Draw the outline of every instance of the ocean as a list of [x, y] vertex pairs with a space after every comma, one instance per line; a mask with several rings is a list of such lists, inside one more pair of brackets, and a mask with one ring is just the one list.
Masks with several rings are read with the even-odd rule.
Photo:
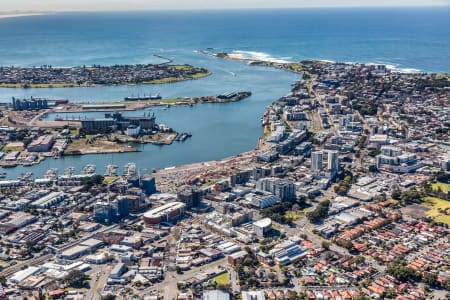
[[140, 153], [70, 157], [57, 160], [49, 159], [35, 167], [8, 169], [8, 177], [14, 178], [24, 171], [32, 171], [38, 177], [48, 168], [57, 167], [61, 172], [64, 167], [73, 166], [79, 169], [85, 164], [96, 162], [100, 174], [107, 163], [121, 165], [133, 161], [146, 170], [208, 160], [215, 160], [253, 149], [262, 131], [260, 119], [267, 105], [290, 91], [291, 84], [301, 78], [295, 74], [262, 67], [251, 67], [242, 62], [216, 59], [201, 54], [197, 51], [211, 48], [218, 52], [238, 53], [247, 57], [277, 61], [295, 61], [306, 59], [385, 64], [396, 70], [408, 72], [450, 72], [450, 7], [434, 8], [401, 8], [254, 10], [99, 13], [67, 13], [4, 19], [0, 19], [0, 65], [35, 66], [46, 65], [67, 66], [157, 63], [162, 61], [155, 54], [171, 58], [178, 64], [186, 63], [209, 69], [214, 73], [209, 77], [193, 81], [161, 85], [49, 89], [12, 89], [0, 88], [0, 102], [8, 102], [13, 97], [27, 97], [31, 96], [93, 102], [119, 100], [127, 96], [160, 92], [164, 98], [213, 95], [231, 91], [251, 91], [253, 96], [238, 103], [197, 105], [193, 107], [178, 107], [165, 110], [154, 109], [158, 123], [163, 123], [179, 131], [192, 132], [193, 137], [185, 142], [166, 146], [145, 145]]

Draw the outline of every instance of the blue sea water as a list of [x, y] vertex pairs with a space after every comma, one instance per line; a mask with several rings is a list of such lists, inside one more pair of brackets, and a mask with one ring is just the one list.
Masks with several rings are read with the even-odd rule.
[[[192, 108], [180, 107], [155, 111], [157, 120], [180, 131], [191, 131], [194, 137], [186, 142], [166, 147], [146, 145], [141, 153], [71, 157], [58, 160], [48, 160], [38, 166], [27, 168], [39, 175], [47, 168], [52, 167], [80, 166], [94, 161], [101, 168], [108, 163], [123, 164], [134, 160], [143, 168], [156, 168], [207, 160], [219, 159], [252, 149], [261, 133], [260, 118], [268, 104], [289, 92], [291, 83], [299, 79], [298, 75], [268, 68], [251, 67], [242, 62], [222, 60], [205, 56], [195, 51], [208, 48], [251, 57], [285, 61], [295, 61], [303, 59], [319, 59], [348, 62], [381, 63], [406, 71], [450, 72], [450, 7], [435, 8], [317, 9], [170, 12], [90, 13], [55, 14], [20, 18], [0, 19], [0, 65], [37, 66], [41, 65], [66, 66], [74, 65], [154, 63], [162, 61], [154, 56], [154, 53], [174, 59], [176, 63], [186, 63], [210, 69], [213, 73], [210, 77], [193, 81], [162, 85], [55, 89], [0, 89], [0, 102], [10, 101], [12, 96], [23, 97], [33, 96], [95, 102], [118, 100], [131, 95], [160, 92], [164, 98], [175, 97], [213, 95], [229, 91], [252, 91], [253, 96], [238, 103], [198, 105]], [[7, 172], [13, 178], [26, 169], [19, 167]]]

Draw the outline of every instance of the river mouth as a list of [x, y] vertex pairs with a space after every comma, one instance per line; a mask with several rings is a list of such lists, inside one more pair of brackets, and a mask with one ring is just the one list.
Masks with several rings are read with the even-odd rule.
[[57, 167], [61, 173], [65, 167], [74, 166], [77, 172], [86, 164], [96, 162], [98, 172], [102, 174], [105, 164], [116, 164], [120, 167], [134, 160], [141, 168], [152, 169], [209, 160], [216, 160], [253, 149], [262, 133], [260, 119], [267, 105], [288, 93], [292, 83], [299, 79], [299, 75], [270, 68], [248, 66], [245, 62], [218, 59], [194, 52], [201, 49], [282, 61], [299, 61], [303, 59], [326, 59], [345, 62], [369, 62], [393, 65], [399, 68], [411, 68], [435, 72], [450, 72], [450, 40], [441, 38], [450, 35], [450, 21], [447, 7], [407, 9], [403, 8], [331, 9], [296, 9], [235, 11], [75, 13], [0, 19], [0, 65], [37, 66], [48, 64], [59, 66], [159, 63], [164, 62], [154, 54], [174, 59], [174, 64], [187, 64], [212, 70], [211, 76], [197, 80], [162, 85], [37, 89], [12, 89], [0, 88], [0, 102], [10, 102], [12, 97], [24, 98], [31, 96], [55, 99], [68, 99], [74, 102], [106, 102], [117, 101], [129, 96], [160, 93], [162, 97], [169, 98], [214, 95], [235, 91], [251, 91], [253, 96], [238, 103], [196, 105], [192, 107], [174, 107], [164, 110], [155, 110], [156, 120], [182, 132], [191, 132], [194, 136], [184, 142], [166, 146], [143, 145], [144, 151], [137, 153], [75, 156], [59, 159], [47, 159], [39, 165], [7, 169], [8, 178], [16, 178], [23, 172], [31, 170], [35, 177], [41, 176], [47, 169]]
[[[77, 156], [63, 156], [58, 159], [47, 158], [38, 165], [25, 167], [19, 166], [7, 170], [8, 178], [17, 178], [23, 172], [33, 172], [35, 178], [44, 175], [47, 169], [56, 168], [61, 172], [68, 167], [75, 167], [75, 172], [79, 172], [83, 166], [92, 163], [96, 163], [98, 172], [102, 174], [109, 163], [119, 165], [119, 174], [128, 162], [136, 162], [140, 168], [150, 170], [205, 161], [218, 160], [254, 149], [262, 133], [261, 118], [267, 105], [290, 92], [292, 83], [300, 79], [301, 75], [266, 67], [249, 66], [244, 62], [223, 60], [191, 52], [189, 62], [201, 66], [206, 64], [213, 74], [208, 77], [190, 81], [148, 86], [108, 86], [84, 88], [38, 89], [16, 89], [14, 95], [21, 97], [33, 96], [68, 99], [72, 102], [81, 102], [98, 103], [116, 101], [132, 95], [160, 93], [163, 98], [191, 97], [195, 96], [216, 95], [229, 92], [247, 90], [253, 92], [250, 97], [238, 102], [226, 103], [209, 103], [190, 106], [153, 107], [134, 111], [124, 111], [123, 114], [129, 116], [142, 116], [154, 112], [157, 124], [164, 124], [179, 132], [190, 132], [193, 136], [181, 143], [175, 142], [171, 145], [135, 145], [140, 152], [107, 154], [89, 154]], [[104, 112], [72, 112], [68, 113], [49, 113], [44, 116], [42, 120], [53, 120], [57, 117], [73, 119], [96, 118], [104, 117]], [[179, 58], [174, 56], [175, 63], [182, 63], [185, 58], [182, 54]]]

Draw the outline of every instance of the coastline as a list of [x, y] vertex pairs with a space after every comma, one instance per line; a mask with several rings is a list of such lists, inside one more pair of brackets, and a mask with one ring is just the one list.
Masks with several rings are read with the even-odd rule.
[[19, 13], [15, 14], [0, 14], [0, 19], [13, 18], [26, 17], [35, 16], [46, 15], [46, 13]]
[[170, 77], [166, 78], [156, 79], [152, 81], [148, 81], [131, 84], [132, 83], [116, 84], [84, 84], [78, 85], [75, 83], [51, 83], [33, 84], [9, 83], [0, 83], [0, 88], [22, 89], [37, 88], [66, 88], [89, 87], [117, 86], [129, 86], [150, 85], [163, 84], [180, 82], [200, 79], [212, 75], [212, 71], [207, 71], [209, 72], [195, 74], [194, 76], [185, 78], [180, 78]]
[[[88, 66], [56, 67], [45, 65], [38, 67], [0, 66], [2, 72], [0, 78], [0, 88], [64, 88], [87, 87], [114, 86], [128, 86], [158, 84], [170, 83], [198, 79], [209, 76], [213, 73], [208, 69], [196, 67], [187, 64], [183, 65], [169, 65], [168, 61], [160, 64], [140, 64], [103, 66], [99, 65]], [[46, 78], [42, 80], [39, 78]]]

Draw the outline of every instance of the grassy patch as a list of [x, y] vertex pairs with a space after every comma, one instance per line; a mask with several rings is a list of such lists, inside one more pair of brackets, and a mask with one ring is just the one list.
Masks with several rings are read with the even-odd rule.
[[292, 220], [293, 222], [301, 218], [305, 213], [307, 209], [308, 208], [306, 208], [296, 211], [290, 211], [285, 214], [286, 218]]
[[212, 74], [209, 70], [208, 72], [198, 73], [195, 74], [191, 76], [192, 79], [196, 79], [201, 78], [208, 76]]
[[292, 63], [294, 64], [290, 64], [290, 68], [295, 71], [302, 71], [304, 67], [305, 66], [301, 63]]
[[22, 142], [11, 142], [13, 143], [9, 143], [3, 147], [2, 151], [4, 152], [8, 152], [19, 151], [19, 152], [24, 150], [24, 146]]
[[424, 205], [429, 208], [430, 208], [430, 210], [426, 212], [427, 216], [428, 216], [434, 219], [435, 221], [445, 223], [449, 225], [450, 225], [450, 201], [449, 201], [434, 197], [427, 197], [423, 200], [425, 200]]
[[229, 284], [229, 276], [227, 272], [225, 272], [213, 278], [214, 281], [219, 285], [225, 285]]
[[158, 101], [161, 103], [167, 103], [167, 104], [179, 102], [184, 100], [181, 98], [174, 98], [172, 99], [162, 99]]
[[103, 184], [109, 184], [113, 182], [117, 179], [117, 177], [111, 176], [106, 176], [105, 178], [104, 176]]
[[185, 71], [194, 69], [193, 68], [193, 67], [189, 65], [173, 65], [169, 67], [176, 70], [183, 70]]
[[443, 183], [439, 182], [440, 183], [436, 183], [432, 184], [432, 189], [436, 191], [437, 191], [439, 188], [442, 192], [447, 193], [450, 191], [450, 184]]
[[266, 137], [270, 135], [271, 133], [270, 126], [265, 126], [264, 129], [264, 137]]
[[180, 78], [181, 77], [170, 77], [152, 80], [150, 81], [146, 81], [139, 84], [161, 84], [177, 82], [181, 81], [185, 81], [193, 79], [197, 79], [202, 78], [213, 74], [209, 71], [205, 72], [201, 72], [190, 75], [189, 76]]
[[142, 82], [142, 84], [161, 84], [175, 82], [184, 80], [188, 80], [186, 79], [175, 77], [166, 77], [168, 78], [157, 79], [149, 81]]

